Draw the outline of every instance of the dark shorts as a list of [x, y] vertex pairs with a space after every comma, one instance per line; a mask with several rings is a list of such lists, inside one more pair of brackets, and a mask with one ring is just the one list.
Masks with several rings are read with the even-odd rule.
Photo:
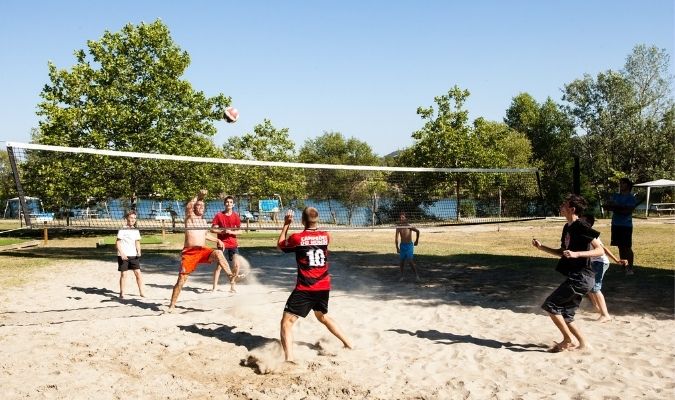
[[576, 311], [578, 309], [582, 299], [593, 287], [595, 283], [595, 276], [590, 275], [578, 275], [567, 279], [556, 289], [549, 296], [542, 305], [542, 309], [552, 314], [561, 315], [567, 323], [573, 322]]
[[288, 299], [284, 308], [284, 311], [303, 318], [307, 316], [310, 310], [318, 311], [325, 314], [328, 313], [329, 290], [319, 291], [303, 291], [295, 289], [291, 294]]
[[633, 227], [625, 226], [617, 226], [611, 225], [611, 246], [621, 247], [632, 248], [632, 237]]
[[117, 257], [118, 261], [118, 271], [123, 272], [129, 270], [133, 270], [140, 269], [140, 261], [139, 257], [136, 256], [132, 257], [128, 257], [128, 259], [123, 261], [122, 257], [119, 256]]
[[232, 262], [235, 254], [239, 254], [238, 248], [236, 247], [234, 248], [228, 248], [222, 249], [223, 253], [223, 254], [228, 261]]

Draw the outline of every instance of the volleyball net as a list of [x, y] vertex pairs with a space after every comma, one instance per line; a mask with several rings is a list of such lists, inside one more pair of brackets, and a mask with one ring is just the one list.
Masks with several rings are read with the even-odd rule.
[[243, 229], [278, 230], [288, 209], [295, 212], [294, 228], [300, 227], [300, 215], [304, 207], [311, 206], [319, 210], [319, 225], [325, 229], [377, 229], [395, 227], [404, 213], [408, 223], [422, 226], [508, 222], [544, 217], [537, 169], [422, 168], [313, 164], [198, 157], [79, 148], [8, 142], [7, 149], [18, 194], [13, 205], [5, 207], [5, 218], [17, 218], [29, 228], [45, 228], [117, 230], [122, 226], [125, 213], [132, 209], [136, 211], [138, 228], [144, 230], [170, 229], [185, 230], [185, 204], [201, 189], [208, 189], [205, 217], [209, 225], [215, 214], [224, 209], [223, 198], [229, 195], [234, 197], [235, 210], [240, 216]]

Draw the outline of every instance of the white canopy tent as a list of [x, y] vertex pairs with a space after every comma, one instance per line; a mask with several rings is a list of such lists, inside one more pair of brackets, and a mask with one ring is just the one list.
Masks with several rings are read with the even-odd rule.
[[651, 187], [675, 187], [675, 181], [666, 179], [658, 179], [658, 180], [636, 184], [635, 183], [634, 187], [646, 187], [647, 189], [645, 216], [646, 217], [648, 216], [650, 201]]

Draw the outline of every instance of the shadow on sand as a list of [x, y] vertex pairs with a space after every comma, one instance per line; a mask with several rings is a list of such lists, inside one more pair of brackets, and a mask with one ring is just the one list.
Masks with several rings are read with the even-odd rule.
[[[415, 259], [420, 270], [421, 283], [410, 279], [399, 282], [398, 260], [395, 254], [385, 254], [362, 252], [336, 251], [331, 253], [331, 273], [333, 277], [333, 288], [343, 292], [384, 299], [393, 298], [419, 301], [421, 305], [430, 307], [451, 302], [458, 304], [530, 313], [539, 311], [540, 302], [565, 279], [554, 270], [556, 259], [547, 257], [514, 256], [485, 254], [457, 254], [445, 256], [416, 255]], [[647, 314], [660, 319], [673, 319], [675, 311], [675, 271], [637, 266], [635, 276], [624, 276], [619, 268], [613, 265], [605, 275], [603, 291], [612, 315]], [[250, 261], [252, 274], [258, 283], [291, 292], [296, 278], [295, 260], [292, 256], [275, 251], [270, 247], [241, 247], [240, 252]], [[75, 260], [80, 263], [86, 260], [109, 261], [114, 265], [115, 252], [106, 248], [74, 247], [70, 248], [34, 248], [2, 254], [15, 257], [33, 257], [60, 260]], [[180, 254], [179, 249], [145, 249], [141, 262], [144, 273], [177, 276]], [[214, 266], [202, 265], [191, 276], [183, 290], [201, 291], [211, 285]], [[89, 290], [111, 299], [116, 296], [113, 292], [95, 288], [80, 288], [81, 291]], [[130, 304], [153, 309], [158, 306], [131, 299]], [[159, 288], [171, 289], [170, 285], [155, 285]], [[414, 285], [417, 290], [409, 290], [409, 285]], [[191, 287], [190, 282], [199, 288]]]

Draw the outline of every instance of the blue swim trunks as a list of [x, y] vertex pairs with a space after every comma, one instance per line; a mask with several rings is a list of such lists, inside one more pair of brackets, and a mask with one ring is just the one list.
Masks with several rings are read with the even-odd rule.
[[601, 291], [602, 286], [602, 282], [604, 275], [609, 268], [609, 264], [602, 261], [594, 261], [590, 264], [595, 274], [595, 283], [590, 292], [596, 293]]
[[412, 242], [409, 242], [405, 243], [401, 243], [399, 247], [400, 249], [400, 259], [401, 261], [406, 260], [411, 260], [413, 259], [414, 251], [414, 243]]

